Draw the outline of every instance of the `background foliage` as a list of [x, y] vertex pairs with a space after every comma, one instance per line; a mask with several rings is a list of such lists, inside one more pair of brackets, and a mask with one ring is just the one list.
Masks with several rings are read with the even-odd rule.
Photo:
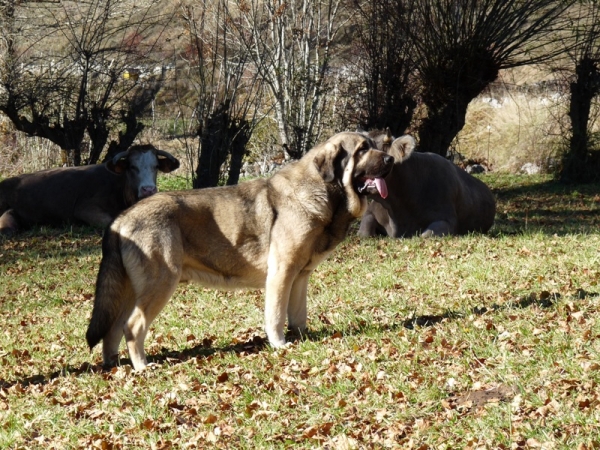
[[543, 0], [509, 1], [476, 1], [416, 0], [364, 2], [359, 0], [296, 0], [292, 2], [231, 0], [172, 3], [160, 0], [112, 2], [89, 0], [82, 2], [4, 2], [0, 5], [1, 61], [0, 103], [3, 176], [54, 164], [59, 160], [37, 136], [52, 140], [69, 157], [60, 161], [94, 162], [138, 139], [156, 143], [185, 159], [184, 171], [195, 187], [237, 182], [239, 176], [261, 174], [288, 159], [299, 157], [316, 142], [339, 130], [390, 126], [394, 134], [414, 133], [423, 150], [444, 154], [457, 151], [497, 169], [518, 170], [526, 163], [560, 174], [564, 181], [594, 181], [598, 129], [599, 41], [598, 2]]

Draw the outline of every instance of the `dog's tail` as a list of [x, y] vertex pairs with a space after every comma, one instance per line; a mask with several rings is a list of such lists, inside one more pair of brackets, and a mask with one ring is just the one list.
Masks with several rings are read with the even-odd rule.
[[122, 260], [120, 237], [119, 233], [111, 229], [110, 224], [105, 231], [102, 243], [102, 259], [97, 278], [94, 304], [91, 319], [86, 334], [87, 342], [91, 350], [105, 337], [118, 320], [126, 314], [125, 309], [132, 309], [132, 294], [128, 277]]

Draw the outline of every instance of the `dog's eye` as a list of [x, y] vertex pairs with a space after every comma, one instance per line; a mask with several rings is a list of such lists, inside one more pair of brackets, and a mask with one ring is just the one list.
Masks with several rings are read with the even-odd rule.
[[357, 152], [361, 155], [365, 153], [369, 150], [370, 147], [368, 143], [365, 142], [365, 143], [358, 148]]

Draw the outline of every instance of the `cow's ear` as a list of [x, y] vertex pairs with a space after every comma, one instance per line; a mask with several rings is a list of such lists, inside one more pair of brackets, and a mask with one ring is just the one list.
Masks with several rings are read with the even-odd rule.
[[411, 135], [405, 135], [398, 138], [392, 142], [390, 151], [389, 153], [394, 157], [396, 162], [401, 162], [409, 158], [414, 150], [416, 145], [416, 141]]
[[173, 171], [179, 168], [180, 164], [179, 160], [169, 153], [161, 150], [157, 150], [158, 168], [161, 172], [168, 173]]
[[127, 168], [127, 155], [129, 154], [125, 151], [117, 154], [111, 159], [107, 161], [106, 166], [109, 170], [117, 174], [121, 174], [125, 172]]
[[314, 158], [314, 163], [319, 173], [325, 182], [332, 182], [335, 178], [335, 170], [336, 160], [341, 151], [341, 147], [339, 144], [335, 144], [331, 142], [324, 143], [321, 149]]

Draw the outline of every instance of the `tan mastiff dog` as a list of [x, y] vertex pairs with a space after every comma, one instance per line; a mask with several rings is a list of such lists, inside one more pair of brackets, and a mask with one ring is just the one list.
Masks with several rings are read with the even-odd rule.
[[102, 247], [102, 260], [98, 274], [93, 312], [86, 336], [90, 349], [103, 340], [104, 365], [116, 364], [120, 341], [125, 337], [131, 360], [136, 371], [147, 366], [144, 341], [150, 325], [175, 291], [178, 283], [194, 281], [214, 288], [265, 288], [265, 327], [269, 343], [275, 348], [285, 346], [284, 327], [286, 319], [290, 330], [304, 330], [307, 322], [307, 287], [310, 274], [345, 237], [351, 222], [363, 214], [367, 206], [366, 195], [386, 188], [383, 180], [393, 165], [393, 157], [376, 149], [373, 140], [359, 133], [344, 132], [336, 135], [309, 151], [302, 159], [286, 166], [270, 178], [254, 180], [233, 186], [157, 194], [140, 202], [117, 218], [106, 231]]

